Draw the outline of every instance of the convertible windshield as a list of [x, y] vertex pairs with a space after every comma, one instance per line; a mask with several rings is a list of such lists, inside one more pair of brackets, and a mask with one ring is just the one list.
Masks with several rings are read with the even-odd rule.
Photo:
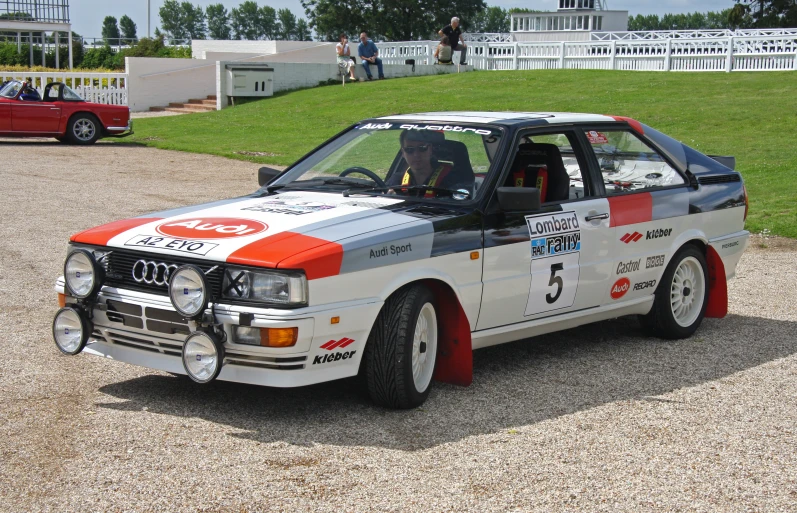
[[12, 81], [1, 87], [0, 90], [0, 96], [8, 98], [15, 98], [17, 95], [23, 83], [16, 81]]
[[475, 198], [479, 193], [480, 187], [490, 172], [502, 135], [501, 129], [482, 125], [434, 124], [416, 122], [369, 122], [358, 126], [322, 147], [268, 188], [323, 188], [337, 190], [349, 194], [392, 194], [447, 201], [461, 201]]

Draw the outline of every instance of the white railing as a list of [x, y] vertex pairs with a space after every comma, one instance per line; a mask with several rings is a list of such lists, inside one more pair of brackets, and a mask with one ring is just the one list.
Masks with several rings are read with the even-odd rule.
[[511, 33], [463, 33], [462, 36], [465, 42], [512, 42]]
[[797, 35], [797, 28], [775, 28], [771, 29], [740, 29], [736, 30], [722, 29], [710, 30], [706, 29], [696, 30], [673, 30], [651, 31], [619, 31], [605, 32], [595, 31], [590, 34], [591, 40], [596, 41], [625, 40], [655, 40], [678, 39], [694, 39], [757, 36], [765, 37], [770, 36], [778, 37], [782, 36]]
[[[659, 71], [738, 71], [797, 70], [797, 34], [773, 36], [736, 36], [716, 38], [644, 40], [623, 40], [568, 42], [468, 42], [467, 62], [476, 69], [487, 70], [580, 69]], [[416, 64], [433, 64], [436, 41], [380, 43], [379, 50], [385, 64], [404, 64], [407, 59], [415, 59]], [[460, 56], [454, 55], [455, 63]]]
[[15, 80], [26, 81], [42, 94], [46, 83], [62, 82], [70, 87], [88, 102], [117, 105], [127, 105], [128, 101], [127, 94], [127, 73], [119, 73], [57, 72], [6, 71], [0, 71], [0, 83], [9, 80]]

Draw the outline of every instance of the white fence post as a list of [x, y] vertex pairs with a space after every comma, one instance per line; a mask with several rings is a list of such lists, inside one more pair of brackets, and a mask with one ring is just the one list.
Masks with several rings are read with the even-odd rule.
[[610, 64], [609, 68], [612, 70], [616, 70], [616, 41], [612, 39], [610, 46]]
[[730, 35], [727, 40], [728, 42], [727, 55], [726, 68], [725, 72], [731, 72], [733, 68], [733, 49], [734, 37]]
[[564, 41], [560, 43], [560, 52], [559, 65], [559, 69], [564, 69], [565, 67], [565, 58], [566, 44]]
[[518, 64], [518, 53], [519, 49], [518, 44], [519, 43], [515, 42], [513, 44], [513, 55], [512, 68], [513, 70], [517, 70], [519, 69]]
[[672, 42], [672, 39], [666, 39], [666, 51], [664, 65], [664, 71], [670, 71], [671, 67]]

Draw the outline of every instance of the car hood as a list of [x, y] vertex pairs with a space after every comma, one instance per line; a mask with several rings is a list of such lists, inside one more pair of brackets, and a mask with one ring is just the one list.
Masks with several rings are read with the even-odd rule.
[[[431, 222], [391, 210], [400, 207], [404, 200], [380, 197], [345, 197], [340, 194], [300, 191], [290, 191], [275, 195], [259, 197], [251, 196], [150, 214], [145, 216], [119, 221], [80, 232], [70, 239], [74, 242], [158, 254], [167, 259], [166, 255], [269, 268], [304, 269], [310, 279], [334, 275], [340, 272], [342, 267], [362, 267], [360, 254], [368, 254], [371, 246], [394, 240], [414, 241], [418, 250], [431, 246], [433, 228]], [[413, 251], [416, 258], [426, 251]]]

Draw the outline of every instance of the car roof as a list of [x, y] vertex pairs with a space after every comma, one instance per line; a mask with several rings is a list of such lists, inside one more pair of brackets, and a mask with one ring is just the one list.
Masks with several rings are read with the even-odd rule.
[[627, 119], [598, 114], [580, 113], [546, 112], [494, 112], [472, 111], [457, 111], [453, 112], [433, 112], [395, 115], [378, 118], [380, 120], [410, 121], [428, 123], [436, 122], [455, 123], [484, 123], [515, 124], [519, 122], [539, 120], [549, 123], [602, 122], [628, 121]]

